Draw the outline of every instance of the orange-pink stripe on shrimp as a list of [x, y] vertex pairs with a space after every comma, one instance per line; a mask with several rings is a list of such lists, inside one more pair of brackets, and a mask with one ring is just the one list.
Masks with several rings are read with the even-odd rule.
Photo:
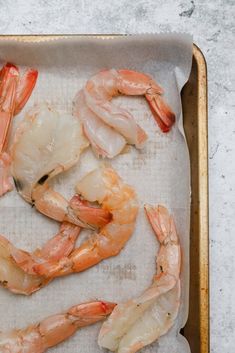
[[160, 247], [157, 256], [157, 267], [153, 282], [143, 293], [123, 303], [118, 304], [101, 329], [98, 340], [100, 346], [119, 353], [135, 353], [145, 346], [153, 342], [163, 335], [167, 333], [174, 324], [179, 311], [181, 290], [180, 278], [181, 260], [181, 248], [175, 224], [173, 218], [165, 207], [160, 205], [155, 207], [146, 204], [145, 209], [149, 221], [160, 244]]
[[[30, 253], [17, 248], [8, 240], [4, 237], [0, 235], [0, 284], [12, 292], [20, 294], [29, 295], [38, 290], [49, 282], [47, 278], [39, 275], [34, 269], [36, 265], [52, 262], [59, 262], [60, 260], [69, 256], [73, 250], [78, 236], [80, 232], [80, 227], [71, 223], [63, 222], [58, 233], [45, 244], [42, 248]], [[78, 195], [75, 195], [70, 201], [80, 214], [81, 219], [86, 224], [91, 222], [93, 226], [98, 228], [103, 227], [110, 222], [110, 213], [105, 210], [80, 199]]]
[[175, 120], [175, 115], [162, 98], [163, 90], [150, 76], [143, 73], [131, 70], [119, 70], [112, 69], [101, 71], [88, 80], [83, 90], [78, 93], [74, 101], [74, 114], [78, 116], [83, 123], [85, 133], [90, 141], [93, 148], [98, 155], [111, 158], [120, 153], [124, 146], [123, 137], [127, 143], [132, 144], [139, 148], [143, 147], [147, 137], [145, 132], [135, 121], [133, 116], [129, 111], [118, 106], [111, 102], [112, 98], [119, 95], [144, 96], [146, 99], [152, 111], [154, 117], [162, 131], [165, 132], [169, 131]]
[[12, 178], [10, 174], [11, 157], [7, 152], [7, 146], [9, 133], [13, 115], [18, 114], [28, 100], [31, 94], [36, 82], [38, 74], [36, 70], [30, 69], [27, 70], [21, 78], [19, 75], [19, 69], [14, 65], [10, 63], [7, 63], [0, 72], [0, 196], [11, 190], [13, 186]]
[[67, 310], [65, 313], [53, 315], [45, 319], [38, 323], [31, 325], [24, 329], [17, 329], [7, 332], [0, 332], [0, 353], [43, 353], [48, 349], [58, 344], [67, 339], [72, 335], [80, 328], [93, 324], [106, 318], [112, 311], [116, 304], [108, 302], [98, 301], [94, 301], [76, 305]]

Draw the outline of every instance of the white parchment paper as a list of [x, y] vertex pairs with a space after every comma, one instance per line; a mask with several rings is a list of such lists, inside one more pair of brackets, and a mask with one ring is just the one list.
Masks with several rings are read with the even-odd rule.
[[[9, 61], [23, 67], [27, 65], [39, 69], [39, 78], [31, 99], [19, 116], [15, 117], [14, 126], [22, 119], [26, 110], [35, 103], [48, 101], [59, 109], [71, 111], [73, 97], [90, 76], [105, 68], [127, 68], [150, 74], [165, 90], [165, 98], [176, 114], [178, 120], [169, 134], [163, 134], [157, 125], [144, 98], [136, 97], [117, 97], [116, 103], [129, 109], [148, 134], [149, 138], [144, 149], [140, 151], [131, 146], [125, 153], [109, 162], [118, 172], [125, 181], [135, 187], [139, 198], [140, 210], [136, 225], [136, 230], [122, 252], [117, 256], [106, 260], [94, 267], [82, 273], [60, 278], [30, 297], [15, 295], [0, 287], [0, 330], [4, 331], [16, 327], [24, 327], [45, 317], [65, 310], [72, 305], [86, 301], [99, 299], [117, 302], [124, 301], [141, 293], [151, 283], [155, 270], [155, 262], [158, 245], [144, 214], [143, 203], [162, 204], [168, 207], [174, 215], [183, 251], [182, 276], [182, 303], [176, 324], [168, 334], [141, 352], [178, 353], [188, 352], [188, 347], [183, 338], [177, 335], [180, 328], [184, 326], [188, 312], [189, 262], [190, 173], [189, 156], [182, 125], [182, 116], [180, 90], [187, 80], [191, 69], [192, 49], [192, 39], [190, 35], [176, 34], [160, 34], [158, 35], [141, 35], [126, 37], [115, 37], [107, 39], [84, 37], [50, 40], [37, 43], [22, 42], [13, 40], [0, 40], [0, 64]], [[27, 250], [32, 250], [40, 246], [57, 232], [58, 224], [41, 215], [23, 200], [15, 190], [0, 199], [0, 232], [17, 246]], [[101, 323], [82, 329], [67, 341], [52, 349], [51, 352], [64, 353], [97, 353], [102, 351], [97, 344], [97, 336]], [[83, 153], [79, 164], [54, 180], [55, 188], [68, 197], [73, 195], [76, 181], [100, 163], [89, 149]]]

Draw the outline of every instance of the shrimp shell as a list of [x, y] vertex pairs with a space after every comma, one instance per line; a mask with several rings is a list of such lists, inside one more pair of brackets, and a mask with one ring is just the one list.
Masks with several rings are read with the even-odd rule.
[[44, 353], [47, 349], [56, 345], [67, 339], [72, 335], [80, 328], [93, 324], [103, 319], [110, 314], [115, 306], [115, 304], [113, 303], [97, 301], [95, 302], [90, 302], [76, 305], [68, 309], [66, 313], [62, 314], [53, 315], [43, 320], [39, 323], [29, 326], [25, 329], [11, 330], [13, 331], [0, 333], [0, 353]]

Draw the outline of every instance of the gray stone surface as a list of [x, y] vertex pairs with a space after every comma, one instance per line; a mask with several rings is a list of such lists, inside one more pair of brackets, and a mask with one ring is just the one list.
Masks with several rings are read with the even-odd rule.
[[209, 156], [210, 178], [210, 257], [211, 311], [211, 353], [231, 353], [235, 351], [235, 255], [235, 238], [234, 234], [235, 224], [235, 122], [234, 65], [235, 61], [234, 42], [235, 29], [234, 24], [235, 4], [234, 0], [158, 0], [141, 0], [129, 1], [125, 0], [111, 1], [99, 0], [95, 1], [75, 0], [41, 0], [35, 1], [0, 0], [0, 34], [78, 33], [125, 33], [171, 31], [185, 31], [193, 34], [195, 43], [200, 47], [205, 55], [208, 66], [209, 94]]

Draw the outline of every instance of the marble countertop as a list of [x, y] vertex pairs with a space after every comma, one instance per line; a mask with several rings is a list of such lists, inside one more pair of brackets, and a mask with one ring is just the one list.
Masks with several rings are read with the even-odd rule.
[[209, 94], [209, 166], [210, 188], [210, 266], [211, 306], [211, 353], [234, 353], [235, 335], [235, 239], [233, 232], [235, 225], [235, 122], [234, 118], [235, 110], [234, 103], [235, 99], [234, 88], [235, 75], [234, 65], [235, 61], [234, 40], [235, 27], [234, 18], [235, 4], [234, 0], [137, 0], [133, 1], [121, 0], [106, 1], [102, 0], [93, 1], [83, 0], [40, 0], [36, 1], [32, 0], [0, 0], [0, 34], [100, 33], [128, 33], [170, 31], [185, 31], [193, 34], [195, 43], [200, 47], [206, 57], [208, 68]]

